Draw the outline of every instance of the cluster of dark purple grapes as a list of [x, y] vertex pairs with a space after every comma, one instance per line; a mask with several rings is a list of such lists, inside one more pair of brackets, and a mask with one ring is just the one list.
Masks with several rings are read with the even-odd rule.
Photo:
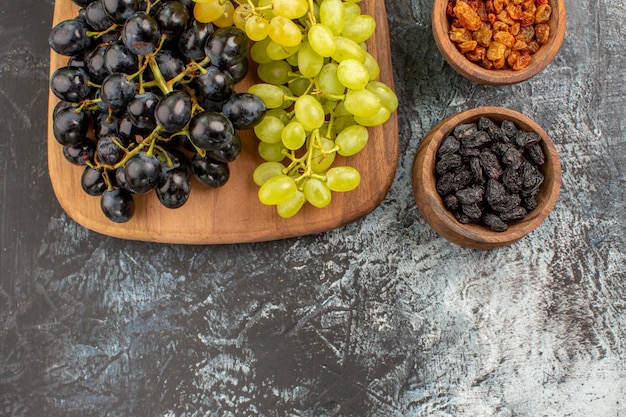
[[240, 156], [243, 145], [236, 130], [252, 128], [264, 117], [266, 106], [256, 95], [235, 92], [234, 87], [248, 72], [247, 54], [249, 41], [244, 32], [235, 27], [220, 27], [195, 21], [192, 0], [71, 0], [82, 8], [77, 16], [53, 26], [48, 45], [57, 53], [69, 57], [67, 65], [58, 69], [51, 75], [50, 88], [60, 100], [53, 113], [53, 132], [68, 162], [86, 166], [80, 182], [87, 195], [101, 196], [101, 206], [106, 218], [123, 224], [133, 216], [135, 205], [133, 196], [155, 190], [159, 201], [167, 208], [179, 208], [189, 199], [192, 175], [208, 186], [221, 187], [230, 177], [229, 164]]

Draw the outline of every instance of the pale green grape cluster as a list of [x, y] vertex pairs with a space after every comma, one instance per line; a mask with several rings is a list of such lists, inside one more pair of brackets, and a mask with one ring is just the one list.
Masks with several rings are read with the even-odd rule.
[[375, 18], [362, 13], [357, 0], [257, 0], [239, 5], [235, 10], [233, 21], [254, 43], [250, 51], [251, 58], [258, 64], [257, 74], [262, 81], [249, 87], [248, 92], [256, 95], [264, 101], [268, 109], [264, 119], [253, 129], [259, 140], [258, 153], [265, 162], [257, 167], [253, 175], [254, 182], [259, 186], [258, 198], [263, 204], [274, 205], [279, 215], [286, 218], [293, 216], [307, 203], [319, 208], [327, 206], [332, 201], [332, 192], [347, 192], [356, 188], [362, 180], [358, 170], [350, 166], [333, 166], [337, 155], [349, 157], [358, 153], [367, 145], [369, 135], [368, 128], [384, 124], [398, 107], [397, 97], [391, 88], [378, 80], [380, 69], [375, 57], [368, 52], [366, 42], [374, 33], [376, 26]]

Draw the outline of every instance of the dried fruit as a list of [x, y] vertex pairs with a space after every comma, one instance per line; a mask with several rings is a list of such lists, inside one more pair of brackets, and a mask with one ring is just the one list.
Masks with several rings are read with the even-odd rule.
[[549, 22], [552, 16], [552, 8], [546, 0], [449, 0], [446, 12], [449, 17], [450, 23], [449, 38], [467, 59], [487, 69], [497, 69], [504, 68], [518, 71], [528, 67], [534, 54], [550, 40], [550, 29]]
[[509, 223], [520, 220], [537, 207], [537, 195], [544, 181], [541, 167], [545, 160], [541, 143], [541, 136], [535, 133], [522, 130], [509, 120], [502, 120], [499, 125], [487, 117], [481, 117], [477, 122], [459, 124], [453, 130], [453, 134], [445, 138], [437, 151], [436, 174], [436, 188], [445, 205], [460, 223], [480, 223], [496, 231], [506, 231]]

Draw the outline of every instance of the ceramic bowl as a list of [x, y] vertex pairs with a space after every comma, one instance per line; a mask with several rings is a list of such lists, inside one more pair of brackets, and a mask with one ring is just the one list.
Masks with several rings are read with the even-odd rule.
[[[424, 219], [439, 235], [452, 242], [461, 246], [476, 249], [491, 249], [510, 244], [522, 238], [540, 225], [547, 217], [557, 201], [561, 184], [561, 164], [552, 140], [539, 125], [528, 117], [516, 111], [498, 107], [483, 107], [473, 109], [448, 117], [435, 126], [426, 136], [417, 150], [412, 170], [412, 186], [416, 204]], [[541, 146], [546, 159], [541, 168], [544, 180], [536, 196], [537, 206], [522, 219], [509, 223], [507, 231], [497, 232], [481, 224], [462, 224], [445, 205], [436, 188], [437, 175], [435, 170], [439, 146], [445, 138], [453, 134], [454, 128], [460, 124], [476, 122], [484, 115], [499, 126], [503, 120], [513, 121], [519, 130], [536, 132], [542, 137]]]
[[529, 65], [525, 68], [520, 70], [506, 69], [486, 69], [470, 60], [458, 50], [455, 44], [450, 39], [449, 33], [451, 25], [446, 10], [448, 6], [449, 0], [434, 0], [432, 12], [432, 28], [435, 42], [445, 60], [458, 72], [467, 78], [478, 83], [492, 85], [509, 85], [524, 81], [536, 75], [550, 64], [560, 49], [564, 39], [566, 28], [566, 9], [564, 0], [549, 0], [552, 10], [551, 18], [548, 22], [550, 33], [547, 43], [541, 47], [532, 57]]

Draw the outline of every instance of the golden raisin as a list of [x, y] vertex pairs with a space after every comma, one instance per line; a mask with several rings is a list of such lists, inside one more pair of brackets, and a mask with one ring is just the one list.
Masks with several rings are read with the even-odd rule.
[[[506, 7], [506, 11], [509, 17], [514, 20], [519, 20], [522, 16], [522, 10], [520, 6], [512, 3], [508, 3], [510, 4]], [[508, 23], [511, 24], [513, 23]]]
[[506, 23], [507, 25], [511, 25], [515, 23], [515, 21], [511, 19], [511, 18], [507, 12], [508, 11], [504, 10], [497, 14], [497, 19], [502, 22]]
[[493, 0], [493, 5], [495, 12], [495, 14], [497, 14], [504, 10], [509, 1], [505, 0]]
[[491, 43], [492, 37], [492, 30], [488, 24], [483, 24], [479, 30], [473, 33], [473, 39], [477, 41], [481, 45], [487, 47]]
[[535, 15], [535, 22], [538, 23], [544, 23], [548, 22], [551, 16], [552, 11], [552, 7], [548, 4], [540, 4], [537, 8]]
[[522, 40], [516, 40], [512, 48], [514, 50], [523, 50], [527, 48], [527, 43]]
[[511, 35], [516, 36], [519, 34], [521, 27], [521, 25], [520, 24], [516, 22], [516, 23], [510, 26], [508, 30], [508, 31]]
[[459, 43], [471, 40], [472, 39], [472, 35], [466, 28], [452, 26], [450, 32], [449, 31], [449, 36], [452, 41], [456, 43]]
[[515, 43], [515, 38], [508, 32], [503, 31], [499, 31], [494, 33], [493, 38], [494, 41], [499, 42], [503, 44], [508, 48], [512, 48]]
[[507, 63], [509, 67], [513, 67], [513, 66], [516, 62], [519, 56], [521, 56], [521, 54], [520, 52], [516, 50], [512, 50], [507, 57]]
[[526, 68], [529, 64], [532, 58], [529, 54], [521, 54], [517, 59], [515, 63], [511, 67], [515, 70], [520, 70]]
[[509, 29], [509, 25], [501, 21], [496, 21], [493, 25], [493, 30], [496, 31], [507, 31], [507, 33]]
[[548, 42], [550, 34], [550, 26], [545, 23], [540, 23], [536, 25], [536, 38], [539, 45], [544, 45]]
[[463, 54], [467, 52], [472, 51], [478, 46], [477, 41], [473, 40], [469, 40], [471, 41], [466, 41], [459, 44], [458, 47], [459, 51]]
[[494, 61], [503, 58], [506, 50], [507, 49], [505, 45], [499, 42], [495, 41], [493, 41], [487, 50], [487, 54], [486, 55], [487, 59]]
[[462, 26], [467, 29], [473, 31], [480, 29], [482, 22], [477, 12], [470, 6], [466, 2], [461, 0], [457, 2], [457, 3], [453, 10], [454, 10], [455, 15], [459, 20]]
[[486, 48], [482, 46], [477, 46], [473, 51], [469, 51], [464, 55], [471, 61], [472, 61], [476, 62], [484, 60], [486, 56]]

